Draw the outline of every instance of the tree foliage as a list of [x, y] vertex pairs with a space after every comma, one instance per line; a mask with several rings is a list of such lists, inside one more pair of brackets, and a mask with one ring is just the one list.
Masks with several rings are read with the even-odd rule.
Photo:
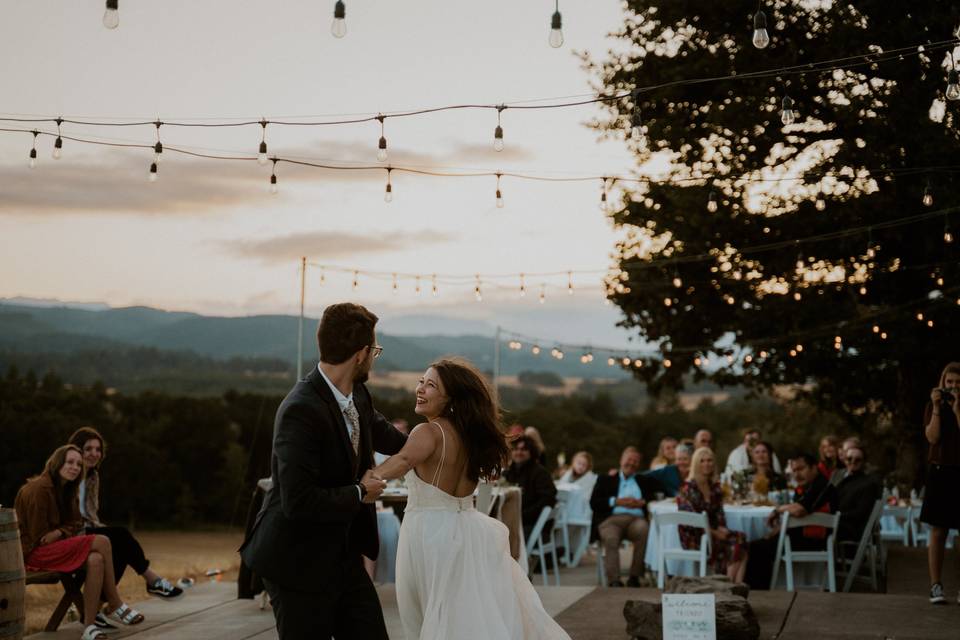
[[[762, 1], [772, 44], [761, 51], [750, 44], [756, 2], [703, 3], [692, 0], [627, 0], [625, 25], [604, 60], [583, 59], [601, 94], [624, 96], [608, 102], [607, 117], [594, 124], [607, 136], [623, 136], [638, 124], [646, 139], [627, 142], [637, 155], [638, 173], [654, 172], [655, 180], [637, 187], [619, 183], [623, 198], [611, 218], [625, 233], [616, 248], [617, 265], [608, 279], [608, 294], [624, 313], [623, 324], [659, 346], [660, 354], [635, 373], [654, 390], [682, 386], [685, 374], [765, 388], [780, 384], [802, 385], [803, 395], [845, 417], [856, 430], [897, 431], [901, 448], [918, 443], [921, 407], [945, 363], [958, 358], [956, 337], [960, 297], [960, 241], [946, 242], [945, 232], [960, 233], [959, 181], [950, 161], [960, 142], [956, 102], [944, 99], [951, 54], [960, 54], [955, 34], [960, 4], [935, 0], [908, 3], [795, 0]], [[798, 115], [794, 124], [783, 125], [780, 114], [788, 95]], [[934, 204], [920, 202], [928, 184]]]

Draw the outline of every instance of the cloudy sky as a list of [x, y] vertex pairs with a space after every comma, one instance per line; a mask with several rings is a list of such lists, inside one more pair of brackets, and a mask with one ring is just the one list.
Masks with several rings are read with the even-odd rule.
[[[140, 304], [212, 314], [294, 313], [297, 307], [299, 260], [390, 273], [487, 274], [605, 270], [617, 234], [598, 209], [600, 182], [557, 184], [503, 180], [504, 209], [495, 208], [493, 178], [439, 178], [393, 174], [394, 202], [383, 202], [385, 171], [330, 171], [279, 165], [279, 194], [268, 192], [269, 169], [254, 162], [221, 162], [165, 153], [155, 185], [146, 180], [152, 152], [65, 143], [61, 160], [51, 159], [52, 137], [39, 138], [37, 168], [27, 168], [30, 133], [1, 133], [0, 138], [0, 297], [22, 296], [125, 305]], [[606, 36], [623, 18], [617, 0], [562, 1], [565, 44], [558, 50], [547, 45], [552, 1], [347, 0], [347, 36], [339, 41], [329, 34], [334, 0], [120, 0], [120, 28], [110, 31], [102, 27], [103, 0], [6, 2], [0, 32], [4, 116], [187, 120], [333, 118], [462, 103], [497, 103], [581, 95], [591, 89], [574, 51], [601, 53], [613, 44]], [[600, 112], [594, 107], [504, 113], [505, 151], [491, 149], [496, 112], [464, 110], [386, 121], [391, 164], [425, 169], [515, 171], [551, 176], [625, 174], [635, 165], [621, 142], [601, 142], [585, 124]], [[475, 302], [472, 283], [441, 286], [440, 296], [415, 296], [413, 280], [400, 280], [400, 293], [393, 294], [390, 279], [361, 278], [354, 293], [351, 275], [327, 271], [311, 268], [307, 285], [307, 312], [317, 315], [328, 302], [349, 298], [369, 304], [384, 316], [446, 314], [558, 339], [622, 343], [625, 335], [613, 329], [618, 313], [601, 302], [600, 273], [577, 277], [574, 297], [566, 296], [566, 276], [528, 279], [523, 299], [514, 280], [485, 284], [483, 303]], [[270, 152], [289, 158], [340, 165], [376, 164], [377, 123], [332, 127], [267, 127]], [[204, 153], [253, 156], [260, 139], [260, 126], [226, 129], [162, 128], [163, 143]], [[98, 128], [64, 124], [64, 134], [123, 143], [154, 143], [153, 127]], [[540, 284], [546, 285], [547, 304], [537, 302]]]

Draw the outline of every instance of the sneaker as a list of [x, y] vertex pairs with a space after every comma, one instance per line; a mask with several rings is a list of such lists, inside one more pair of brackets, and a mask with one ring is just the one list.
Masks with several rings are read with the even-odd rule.
[[148, 594], [166, 599], [173, 599], [177, 598], [183, 594], [183, 590], [181, 588], [173, 586], [167, 579], [160, 578], [152, 584], [148, 584], [147, 589], [146, 588]]
[[945, 599], [943, 588], [941, 583], [936, 583], [931, 586], [929, 600], [930, 604], [942, 604], [946, 603], [946, 597]]
[[106, 632], [115, 630], [118, 628], [109, 622], [106, 617], [102, 612], [98, 612], [95, 617], [94, 625], [99, 629]]

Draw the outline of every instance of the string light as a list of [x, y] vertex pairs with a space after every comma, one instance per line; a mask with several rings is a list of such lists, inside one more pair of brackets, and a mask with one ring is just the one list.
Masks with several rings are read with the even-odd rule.
[[954, 238], [949, 223], [949, 214], [944, 213], [944, 227], [943, 238], [945, 243], [949, 244], [953, 242]]
[[766, 48], [770, 43], [770, 39], [767, 30], [767, 25], [765, 13], [761, 9], [761, 0], [758, 3], [758, 9], [753, 18], [754, 29], [753, 33], [752, 42], [754, 47], [761, 50]]
[[[638, 358], [633, 361], [633, 366], [638, 369], [642, 367], [643, 365], [643, 361], [639, 358]], [[626, 359], [629, 360], [629, 358]]]
[[609, 366], [615, 366], [616, 362], [615, 358], [611, 357], [610, 356], [607, 360], [608, 367]]
[[674, 275], [674, 276], [672, 280], [672, 283], [675, 288], [681, 288], [683, 284], [682, 280], [679, 276], [679, 275], [675, 270]]
[[824, 211], [826, 208], [826, 201], [824, 195], [823, 181], [821, 180], [818, 186], [818, 192], [817, 197], [815, 202], [815, 206], [816, 210], [820, 211]]
[[385, 187], [384, 200], [387, 204], [393, 201], [393, 192], [392, 188], [391, 177], [392, 167], [387, 167], [387, 179]]
[[53, 159], [58, 160], [62, 157], [62, 151], [63, 141], [61, 135], [61, 126], [63, 119], [58, 117], [56, 122], [57, 126], [57, 136], [55, 140], [52, 155]]
[[948, 73], [948, 79], [945, 93], [946, 99], [953, 101], [960, 100], [960, 78], [957, 71], [955, 61], [953, 57], [952, 52], [948, 52], [951, 60], [951, 68]]
[[503, 130], [501, 123], [501, 117], [502, 111], [506, 109], [505, 105], [502, 104], [497, 107], [497, 124], [494, 135], [494, 149], [496, 152], [500, 152], [504, 149]]
[[276, 165], [277, 161], [275, 157], [272, 160], [272, 170], [270, 178], [270, 191], [273, 195], [277, 194], [278, 190], [278, 185], [276, 171]]
[[158, 163], [154, 161], [150, 165], [148, 173], [148, 182], [155, 183], [158, 179]]
[[551, 17], [551, 28], [548, 40], [551, 47], [558, 48], [562, 46], [564, 41], [562, 30], [562, 19], [561, 14], [559, 11], [559, 0], [555, 0], [555, 11]]
[[418, 274], [415, 279], [415, 295], [420, 296], [421, 294], [421, 278]]
[[525, 277], [524, 273], [520, 273], [520, 287], [519, 292], [521, 298], [525, 297], [526, 291], [525, 281]]
[[153, 123], [155, 127], [156, 135], [157, 140], [154, 146], [154, 162], [159, 163], [161, 156], [163, 152], [163, 145], [160, 139], [160, 128], [163, 123], [158, 120]]
[[752, 363], [753, 359], [752, 355], [749, 355], [749, 354], [745, 356], [744, 361], [747, 365], [748, 364]]
[[259, 122], [262, 128], [262, 139], [259, 146], [257, 157], [258, 164], [265, 166], [268, 160], [267, 153], [267, 145], [265, 141], [265, 135], [268, 122], [264, 119]]
[[496, 208], [504, 208], [504, 202], [501, 191], [500, 184], [502, 174], [498, 172], [496, 175], [496, 182], [497, 180], [496, 189]]
[[29, 153], [29, 160], [28, 165], [30, 169], [35, 168], [37, 163], [37, 154], [36, 143], [39, 131], [35, 130], [32, 131], [33, 137], [33, 142], [32, 147]]
[[397, 295], [398, 291], [398, 287], [397, 274], [393, 272], [392, 277], [392, 293]]
[[433, 297], [438, 297], [438, 288], [436, 278], [436, 274], [431, 274], [431, 292]]
[[346, 35], [347, 31], [345, 20], [345, 3], [341, 0], [337, 0], [334, 9], [334, 18], [331, 25], [331, 34], [337, 38], [342, 38]]
[[567, 279], [567, 292], [569, 296], [573, 296], [574, 294], [573, 275], [573, 271], [568, 271], [567, 274], [568, 278]]
[[793, 124], [795, 121], [797, 116], [794, 107], [794, 101], [790, 96], [785, 95], [782, 101], [781, 119], [782, 125], [787, 126]]
[[718, 207], [717, 197], [715, 191], [711, 190], [708, 197], [707, 209], [709, 213], [714, 213], [717, 211]]
[[663, 366], [666, 368], [670, 368], [672, 365], [672, 361], [669, 359], [664, 359], [663, 362]]
[[115, 29], [119, 26], [118, 0], [106, 0], [105, 5], [105, 11], [102, 20], [103, 26], [108, 29]]
[[378, 142], [378, 147], [377, 158], [379, 162], [386, 162], [388, 157], [387, 148], [387, 141], [385, 137], [384, 128], [385, 116], [379, 113], [376, 119], [379, 121], [381, 129], [381, 135]]
[[634, 106], [631, 118], [631, 133], [632, 139], [637, 143], [639, 150], [646, 149], [647, 143], [642, 122], [642, 116], [640, 104], [640, 90], [634, 90], [633, 95]]
[[359, 273], [356, 269], [353, 273], [352, 288], [353, 292], [357, 290], [359, 284], [358, 280], [359, 276]]
[[880, 332], [880, 327], [877, 325], [873, 325], [872, 330], [875, 334]]
[[540, 354], [541, 350], [541, 349], [538, 344], [534, 344], [531, 349], [532, 354], [536, 356]]
[[609, 209], [608, 205], [607, 192], [607, 177], [601, 178], [602, 182], [601, 190], [600, 207], [602, 212], [606, 213]]
[[929, 207], [933, 205], [934, 201], [933, 195], [931, 187], [929, 180], [928, 180], [923, 193], [922, 201], [923, 205]]
[[545, 285], [541, 282], [539, 289], [539, 293], [538, 300], [540, 304], [545, 304]]
[[482, 302], [481, 283], [480, 275], [478, 273], [475, 277], [475, 285], [474, 289], [475, 297], [477, 302]]
[[927, 326], [931, 329], [934, 325], [934, 321], [932, 320], [928, 320], [927, 322]]
[[768, 355], [768, 352], [764, 350], [762, 350], [759, 355], [761, 359], [766, 359]]

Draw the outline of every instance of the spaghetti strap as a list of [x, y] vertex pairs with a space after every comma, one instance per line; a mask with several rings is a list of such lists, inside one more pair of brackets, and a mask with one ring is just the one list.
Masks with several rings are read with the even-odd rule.
[[441, 431], [442, 441], [442, 446], [440, 462], [436, 470], [433, 478], [430, 484], [439, 488], [438, 482], [440, 478], [440, 475], [445, 458], [445, 434], [443, 429], [437, 422], [431, 422], [429, 423], [435, 425]]

